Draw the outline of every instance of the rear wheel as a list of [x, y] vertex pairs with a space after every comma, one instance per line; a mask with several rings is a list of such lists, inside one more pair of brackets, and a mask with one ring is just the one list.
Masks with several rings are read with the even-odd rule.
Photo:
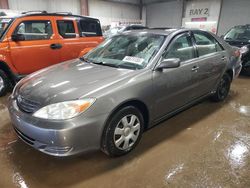
[[8, 91], [10, 87], [10, 83], [8, 78], [5, 72], [1, 70], [0, 71], [0, 97], [3, 96], [5, 96]]
[[136, 108], [132, 106], [128, 106], [123, 108], [117, 112], [113, 115], [108, 123], [103, 135], [102, 142], [102, 150], [107, 154], [112, 157], [124, 155], [128, 153], [135, 148], [139, 141], [140, 141], [144, 126], [144, 120], [142, 115], [140, 111]]
[[219, 102], [225, 100], [226, 96], [227, 97], [230, 90], [231, 83], [231, 79], [229, 75], [230, 74], [225, 73], [222, 77], [217, 88], [216, 93], [212, 96], [212, 100], [216, 102]]

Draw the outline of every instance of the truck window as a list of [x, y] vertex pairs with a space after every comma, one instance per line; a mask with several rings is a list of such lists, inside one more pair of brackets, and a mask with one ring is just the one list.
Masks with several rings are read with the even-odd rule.
[[69, 20], [58, 20], [57, 23], [58, 31], [60, 35], [64, 38], [75, 38], [76, 36], [74, 25], [73, 21]]
[[46, 21], [40, 20], [42, 21], [24, 21], [20, 23], [17, 27], [15, 31], [15, 34], [20, 34], [24, 35], [25, 40], [41, 40], [50, 39], [50, 36], [51, 38], [53, 31], [52, 33], [52, 29], [51, 22], [50, 21]]
[[102, 35], [101, 27], [99, 21], [93, 20], [82, 19], [80, 20], [78, 25], [79, 25], [80, 36], [83, 37], [99, 36], [103, 36]]

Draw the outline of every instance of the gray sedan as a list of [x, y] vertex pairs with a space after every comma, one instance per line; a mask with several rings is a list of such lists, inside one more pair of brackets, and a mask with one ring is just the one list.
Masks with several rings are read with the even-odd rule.
[[134, 149], [140, 140], [143, 132], [163, 120], [191, 106], [202, 99], [209, 97], [215, 101], [223, 101], [228, 95], [231, 82], [239, 73], [241, 69], [240, 55], [238, 50], [231, 47], [213, 34], [204, 31], [183, 29], [173, 30], [166, 31], [150, 30], [127, 32], [107, 40], [82, 58], [69, 61], [42, 70], [28, 76], [18, 83], [9, 99], [9, 110], [14, 129], [20, 139], [35, 148], [45, 153], [56, 156], [67, 156], [87, 151], [100, 149], [110, 156], [119, 156], [127, 153]]

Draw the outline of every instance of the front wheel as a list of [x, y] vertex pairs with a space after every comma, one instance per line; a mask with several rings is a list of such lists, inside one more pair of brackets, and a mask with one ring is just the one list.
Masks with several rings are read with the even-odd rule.
[[231, 83], [231, 79], [229, 75], [226, 72], [222, 77], [220, 81], [215, 94], [213, 95], [211, 99], [216, 102], [219, 102], [225, 100], [226, 96], [227, 97], [230, 90]]
[[102, 150], [107, 154], [112, 157], [114, 157], [124, 155], [128, 153], [136, 147], [141, 138], [144, 127], [144, 120], [142, 115], [140, 111], [136, 108], [132, 106], [128, 106], [123, 108], [117, 112], [112, 116], [110, 120], [107, 124], [107, 127], [105, 128], [102, 140]]
[[10, 85], [9, 79], [8, 78], [5, 72], [1, 70], [0, 71], [0, 97], [3, 96], [5, 96], [9, 89]]

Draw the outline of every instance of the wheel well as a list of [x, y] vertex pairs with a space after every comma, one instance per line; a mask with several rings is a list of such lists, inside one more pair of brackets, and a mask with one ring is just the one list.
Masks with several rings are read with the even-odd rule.
[[13, 78], [13, 74], [9, 67], [3, 62], [0, 62], [0, 70], [3, 70], [7, 75], [12, 85], [16, 84], [15, 83], [15, 79]]
[[233, 70], [230, 69], [225, 72], [230, 76], [232, 82], [233, 78]]
[[127, 101], [118, 106], [111, 114], [109, 118], [110, 119], [112, 115], [113, 114], [114, 114], [121, 109], [127, 106], [133, 106], [139, 109], [143, 116], [145, 124], [145, 127], [143, 128], [147, 129], [149, 124], [149, 112], [147, 106], [142, 101], [138, 100], [129, 100], [131, 101]]

